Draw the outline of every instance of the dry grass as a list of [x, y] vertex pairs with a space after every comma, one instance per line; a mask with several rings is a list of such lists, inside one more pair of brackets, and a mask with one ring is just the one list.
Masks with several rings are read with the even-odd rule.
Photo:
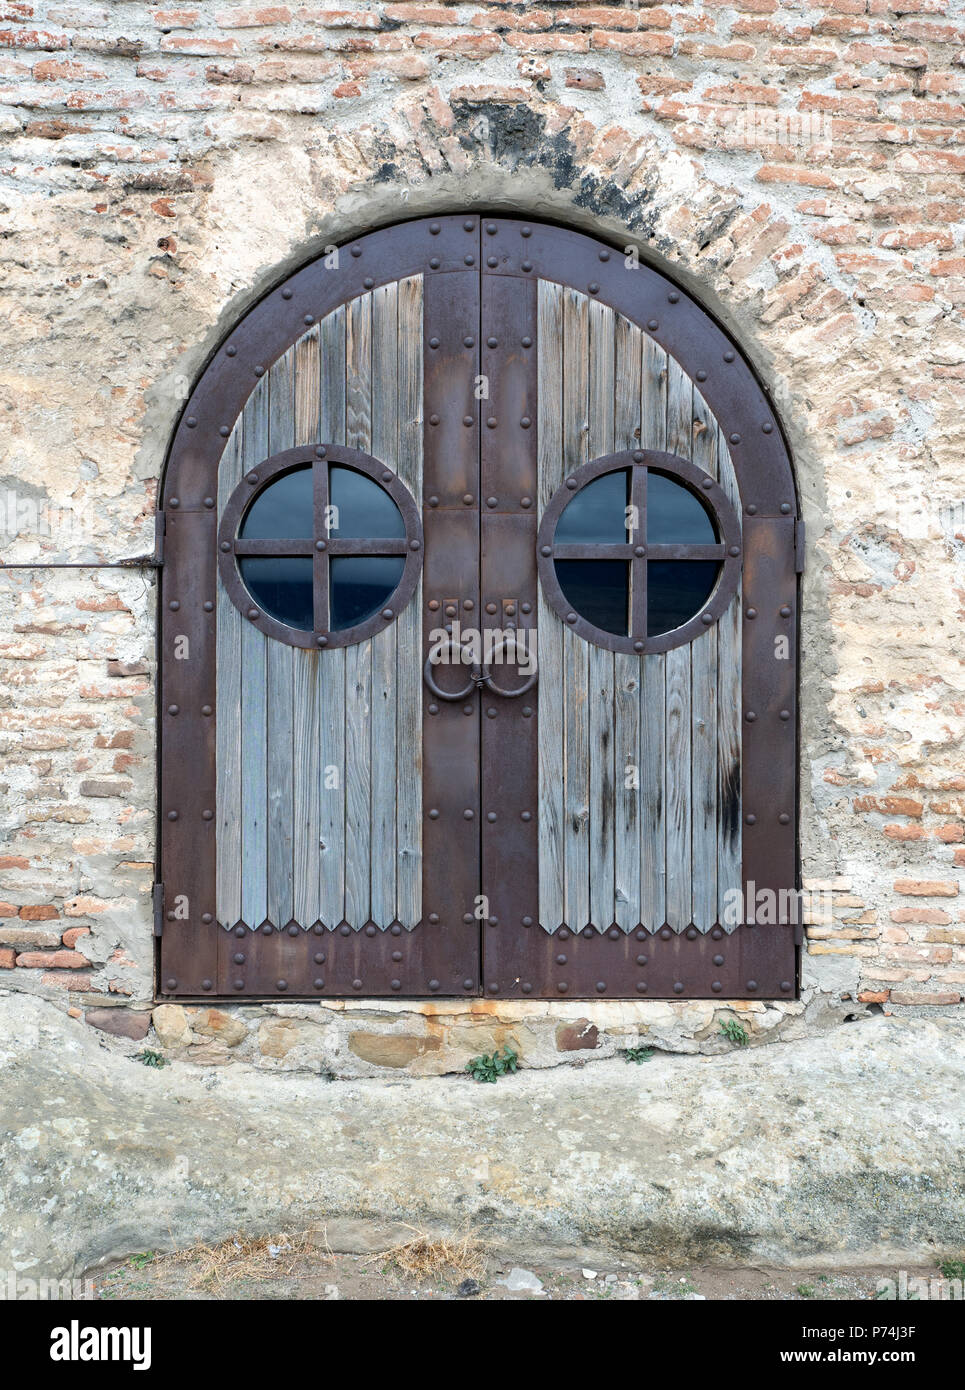
[[468, 1231], [454, 1237], [435, 1237], [415, 1227], [410, 1227], [415, 1233], [412, 1239], [400, 1243], [371, 1258], [393, 1263], [407, 1275], [422, 1277], [431, 1277], [447, 1274], [455, 1274], [463, 1278], [480, 1276], [485, 1270], [485, 1254], [483, 1245]]
[[192, 1287], [222, 1287], [238, 1280], [274, 1279], [294, 1274], [299, 1263], [317, 1251], [313, 1232], [249, 1238], [241, 1232], [213, 1246], [201, 1242], [187, 1249], [175, 1252], [165, 1258], [173, 1263], [198, 1265], [189, 1282]]

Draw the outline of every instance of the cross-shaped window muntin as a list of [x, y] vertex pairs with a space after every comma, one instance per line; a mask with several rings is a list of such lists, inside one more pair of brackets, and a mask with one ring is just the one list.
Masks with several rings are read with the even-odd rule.
[[[610, 650], [641, 655], [669, 650], [693, 640], [717, 621], [729, 605], [738, 585], [742, 555], [740, 524], [736, 512], [715, 478], [680, 456], [640, 449], [598, 458], [572, 472], [550, 500], [540, 524], [537, 542], [538, 569], [546, 598], [565, 624], [586, 640]], [[564, 594], [556, 573], [557, 560], [617, 560], [629, 563], [628, 634], [617, 634], [598, 627], [576, 612]], [[556, 542], [556, 525], [568, 505], [586, 485], [610, 472], [630, 471], [629, 516], [636, 525], [627, 542]], [[721, 567], [712, 594], [689, 621], [668, 632], [648, 637], [647, 564], [657, 561], [714, 561]], [[718, 538], [715, 543], [647, 543], [647, 483], [650, 472], [658, 472], [684, 485], [703, 503]]]
[[[333, 443], [303, 446], [272, 456], [246, 474], [225, 505], [219, 530], [219, 565], [221, 576], [232, 602], [253, 625], [275, 638], [295, 646], [323, 648], [350, 645], [374, 635], [397, 618], [414, 595], [422, 563], [423, 532], [419, 511], [408, 489], [386, 464], [358, 450]], [[330, 628], [331, 560], [343, 556], [406, 557], [401, 580], [383, 609], [353, 627], [334, 629]], [[340, 537], [329, 530], [329, 468], [334, 464], [359, 471], [381, 486], [401, 512], [405, 537]], [[265, 613], [247, 589], [237, 563], [247, 557], [312, 558], [313, 626], [311, 631], [294, 628]], [[274, 538], [245, 538], [238, 534], [254, 501], [283, 475], [308, 465], [312, 468], [312, 536]]]

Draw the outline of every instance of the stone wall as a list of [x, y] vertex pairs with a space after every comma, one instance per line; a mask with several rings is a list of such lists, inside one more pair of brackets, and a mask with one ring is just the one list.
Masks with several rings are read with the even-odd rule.
[[[810, 540], [803, 609], [802, 852], [805, 880], [831, 899], [809, 924], [802, 1002], [774, 1008], [736, 1003], [756, 1039], [874, 1004], [893, 1011], [958, 1006], [965, 990], [965, 800], [963, 387], [965, 25], [951, 0], [747, 0], [657, 5], [463, 4], [165, 8], [119, 0], [113, 4], [0, 4], [0, 207], [3, 311], [0, 315], [0, 561], [0, 632], [0, 985], [47, 994], [94, 1021], [141, 1035], [153, 992], [150, 893], [154, 852], [154, 572], [121, 563], [151, 554], [156, 490], [179, 405], [224, 330], [270, 285], [329, 244], [403, 217], [473, 207], [550, 217], [630, 242], [677, 277], [730, 327], [772, 389], [793, 445]], [[493, 1005], [454, 1008], [373, 1008], [359, 1018], [327, 1005], [230, 1011], [247, 1031], [233, 1049], [193, 1019], [183, 1045], [201, 1059], [248, 1053], [265, 1032], [313, 1029], [330, 1040], [304, 1044], [335, 1070], [378, 1066], [350, 1040], [367, 1032], [444, 1041], [388, 1045], [417, 1069], [444, 1070], [462, 1057], [467, 1017], [483, 1039]], [[532, 1060], [589, 1054], [558, 1046], [557, 1029], [596, 1027], [600, 1052], [667, 1025], [676, 1045], [709, 1047], [717, 1029], [710, 1004], [496, 1008]]]

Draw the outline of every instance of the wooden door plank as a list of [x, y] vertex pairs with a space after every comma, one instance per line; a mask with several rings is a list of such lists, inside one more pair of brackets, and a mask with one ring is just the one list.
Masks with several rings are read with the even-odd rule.
[[[267, 637], [243, 619], [241, 634], [242, 705], [241, 712], [242, 782], [242, 919], [252, 930], [267, 920], [267, 720], [266, 705]], [[243, 411], [243, 473], [254, 468], [269, 455], [269, 379], [265, 375], [257, 384]]]
[[[640, 848], [640, 686], [643, 657], [617, 652], [614, 656], [614, 917], [618, 926], [627, 932], [637, 925], [641, 917], [640, 888], [641, 853]], [[612, 446], [615, 451], [631, 450], [639, 446], [641, 429], [642, 333], [622, 315], [615, 315], [614, 434]]]
[[[346, 808], [345, 727], [345, 648], [327, 649], [320, 653], [316, 672], [319, 716], [320, 828], [318, 842], [319, 917], [328, 928], [336, 927], [345, 918], [345, 830]], [[346, 310], [341, 306], [323, 319], [319, 326], [320, 358], [319, 437], [323, 442], [346, 443]]]
[[[666, 655], [654, 654], [642, 658], [640, 686], [640, 915], [642, 924], [652, 929], [663, 926], [666, 917]], [[652, 339], [644, 335], [641, 344], [641, 444], [644, 449], [667, 450], [667, 355]]]
[[[293, 648], [276, 640], [268, 639], [266, 676], [268, 847], [268, 917], [278, 927], [287, 926], [294, 914], [293, 850], [294, 796], [293, 741], [294, 717], [294, 671]], [[272, 365], [269, 372], [269, 454], [275, 454], [295, 446], [294, 351], [293, 347]]]
[[[538, 600], [538, 662], [540, 675], [538, 693], [539, 792], [539, 919], [543, 927], [553, 933], [564, 921], [563, 657], [563, 628], [559, 618], [546, 602], [540, 585]], [[562, 413], [563, 391], [563, 290], [559, 285], [541, 280], [538, 287], [538, 494], [540, 515], [563, 480]]]
[[[321, 778], [319, 725], [318, 652], [296, 648], [293, 654], [293, 917], [302, 928], [309, 929], [320, 917], [319, 876], [319, 846], [321, 838]], [[314, 325], [294, 346], [294, 445], [320, 442], [321, 371], [320, 348], [320, 325]]]
[[690, 925], [692, 892], [691, 727], [691, 668], [689, 646], [673, 648], [666, 655], [666, 777], [667, 799], [666, 844], [667, 900], [666, 921], [677, 932]]
[[[241, 918], [242, 838], [241, 654], [244, 619], [229, 597], [225, 586], [219, 582], [217, 592], [216, 641], [216, 783], [217, 787], [216, 908], [217, 921], [224, 927], [234, 926]], [[241, 478], [243, 463], [243, 417], [233, 429], [219, 466], [219, 512]]]
[[[414, 595], [397, 622], [397, 681], [396, 744], [399, 755], [396, 807], [396, 919], [407, 928], [415, 927], [422, 915], [422, 790], [423, 768], [422, 729], [422, 623], [423, 583], [421, 574]], [[421, 275], [399, 282], [397, 350], [399, 413], [398, 475], [411, 492], [420, 510], [423, 504], [423, 284]]]
[[[400, 771], [397, 765], [396, 721], [398, 700], [397, 677], [397, 623], [371, 639], [372, 657], [370, 736], [371, 756], [370, 812], [371, 920], [382, 929], [390, 925], [396, 915], [396, 790]], [[394, 282], [372, 292], [371, 362], [371, 454], [397, 471], [399, 447], [399, 392], [398, 369], [399, 344], [398, 285]], [[422, 345], [412, 344], [410, 351]]]
[[[737, 925], [735, 913], [727, 910], [733, 901], [728, 895], [742, 892], [742, 830], [743, 822], [741, 781], [742, 683], [742, 589], [739, 584], [737, 592], [716, 626], [718, 647], [718, 725], [717, 729], [718, 835], [718, 919], [728, 932]], [[741, 508], [735, 473], [723, 432], [717, 427], [717, 456], [721, 486], [740, 518]]]
[[[718, 637], [716, 625], [691, 642], [692, 716], [692, 758], [691, 781], [692, 833], [692, 922], [701, 931], [708, 931], [717, 921], [718, 781], [717, 744], [718, 702]], [[692, 388], [692, 461], [715, 479], [718, 475], [716, 421], [699, 391]]]
[[[614, 896], [615, 867], [614, 678], [614, 654], [592, 644], [588, 651], [589, 777], [589, 862], [590, 888], [589, 919], [600, 932], [610, 927], [615, 919]], [[587, 458], [601, 457], [614, 452], [615, 375], [615, 317], [612, 309], [593, 300], [588, 303], [588, 367]]]
[[[345, 919], [356, 931], [369, 921], [371, 909], [371, 781], [372, 639], [345, 647]], [[371, 452], [372, 352], [372, 294], [364, 294], [346, 305], [346, 424], [346, 444], [367, 452]]]

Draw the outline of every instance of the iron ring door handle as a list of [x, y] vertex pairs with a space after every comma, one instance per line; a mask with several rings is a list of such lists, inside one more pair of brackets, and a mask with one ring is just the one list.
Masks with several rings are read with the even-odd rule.
[[[482, 668], [474, 664], [471, 668], [470, 680], [464, 688], [455, 692], [442, 689], [435, 681], [432, 673], [434, 664], [431, 651], [424, 664], [424, 680], [431, 692], [439, 699], [453, 702], [463, 700], [482, 684], [485, 679]], [[454, 645], [450, 636], [447, 641], [447, 647], [451, 651]], [[460, 643], [459, 651], [465, 650], [466, 643]]]
[[[504, 698], [516, 698], [530, 691], [536, 684], [538, 680], [538, 669], [534, 669], [532, 674], [522, 685], [515, 689], [507, 690], [498, 685], [492, 678], [489, 666], [484, 666], [483, 671], [483, 682], [492, 693]], [[494, 660], [497, 654], [503, 650], [507, 644], [507, 638], [501, 638], [493, 649], [491, 659]], [[517, 656], [519, 652], [519, 642], [515, 636], [509, 639]]]

